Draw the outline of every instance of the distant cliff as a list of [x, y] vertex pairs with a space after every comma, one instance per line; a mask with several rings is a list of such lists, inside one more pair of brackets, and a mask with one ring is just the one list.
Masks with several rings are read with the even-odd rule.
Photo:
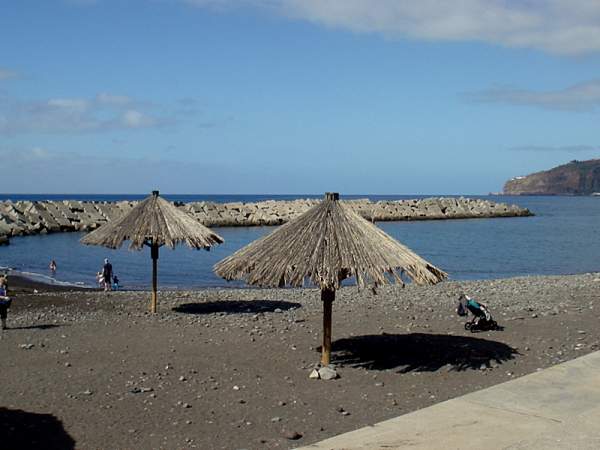
[[525, 176], [516, 177], [506, 182], [503, 191], [505, 195], [589, 195], [596, 192], [600, 192], [600, 159], [596, 159], [585, 161], [578, 161], [574, 160], [567, 164], [556, 167], [552, 169], [535, 173]]

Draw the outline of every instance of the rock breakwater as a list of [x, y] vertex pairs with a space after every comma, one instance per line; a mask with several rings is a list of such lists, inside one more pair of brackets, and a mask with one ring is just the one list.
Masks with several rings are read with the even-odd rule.
[[[93, 202], [66, 200], [64, 201], [8, 201], [0, 202], [0, 242], [8, 243], [8, 237], [74, 231], [91, 231], [131, 210], [138, 202]], [[371, 221], [401, 221], [530, 216], [532, 212], [518, 206], [478, 199], [460, 198], [427, 198], [417, 200], [383, 201], [373, 202], [367, 199], [347, 200], [356, 212]], [[229, 203], [197, 202], [177, 205], [205, 225], [211, 227], [242, 226], [267, 226], [280, 225], [301, 214], [319, 202], [319, 199], [302, 199], [290, 201], [266, 201], [251, 203]]]

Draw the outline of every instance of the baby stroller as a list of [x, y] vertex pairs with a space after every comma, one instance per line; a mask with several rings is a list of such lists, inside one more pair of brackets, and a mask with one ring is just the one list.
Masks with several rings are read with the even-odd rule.
[[474, 318], [464, 324], [465, 330], [470, 330], [471, 332], [495, 330], [500, 330], [502, 329], [492, 317], [487, 306], [472, 299], [463, 293], [459, 298], [459, 303], [456, 311], [459, 316], [467, 316], [470, 311]]

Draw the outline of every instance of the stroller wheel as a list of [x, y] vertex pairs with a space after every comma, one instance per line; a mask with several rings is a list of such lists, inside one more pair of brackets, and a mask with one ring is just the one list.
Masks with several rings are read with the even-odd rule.
[[465, 330], [470, 330], [472, 325], [472, 323], [470, 322], [466, 322], [464, 325]]

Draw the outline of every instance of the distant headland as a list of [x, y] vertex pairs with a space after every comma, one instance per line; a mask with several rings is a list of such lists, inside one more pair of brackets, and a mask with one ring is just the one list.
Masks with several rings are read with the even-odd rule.
[[524, 176], [514, 177], [505, 183], [503, 191], [504, 195], [600, 195], [600, 159], [592, 159], [594, 160], [580, 161], [574, 160], [566, 164], [547, 170], [538, 172]]

